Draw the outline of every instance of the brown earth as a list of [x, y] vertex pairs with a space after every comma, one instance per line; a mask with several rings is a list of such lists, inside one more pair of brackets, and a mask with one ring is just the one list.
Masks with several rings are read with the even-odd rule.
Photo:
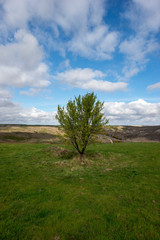
[[[10, 143], [19, 142], [26, 143], [24, 142], [28, 142], [35, 143], [33, 142], [53, 143], [57, 143], [62, 141], [63, 136], [63, 132], [59, 130], [57, 126], [39, 126], [19, 125], [15, 125], [1, 124], [0, 127], [0, 143], [6, 142]], [[96, 136], [96, 141], [104, 143], [123, 142], [160, 142], [160, 126], [105, 126], [104, 131]]]
[[115, 141], [130, 142], [160, 142], [160, 126], [106, 126], [105, 129], [104, 134], [109, 137], [115, 142]]

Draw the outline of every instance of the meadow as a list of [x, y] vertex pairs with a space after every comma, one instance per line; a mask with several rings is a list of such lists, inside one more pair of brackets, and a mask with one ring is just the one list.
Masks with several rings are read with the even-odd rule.
[[135, 240], [137, 239], [160, 240], [160, 143], [125, 143], [103, 144], [93, 144], [88, 147], [83, 161], [81, 162], [75, 152], [72, 151], [70, 146], [60, 146], [69, 149], [68, 154], [57, 154], [59, 145], [39, 143], [0, 143], [0, 188], [1, 192], [0, 203], [0, 239], [11, 240], [77, 240]]

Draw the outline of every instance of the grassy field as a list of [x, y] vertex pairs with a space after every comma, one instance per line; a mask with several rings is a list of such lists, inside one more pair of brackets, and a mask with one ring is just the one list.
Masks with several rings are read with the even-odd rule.
[[0, 233], [0, 239], [17, 240], [28, 240], [32, 239], [39, 240], [81, 240], [109, 240], [113, 239], [118, 240], [134, 240], [139, 239], [160, 240], [160, 143], [135, 143], [101, 144], [91, 145], [87, 150], [84, 161], [80, 162], [77, 157], [71, 153], [67, 160], [64, 156], [60, 156], [53, 152], [50, 144], [8, 144], [2, 143], [0, 146], [0, 167], [1, 171], [0, 176], [1, 198], [0, 206], [1, 210]]

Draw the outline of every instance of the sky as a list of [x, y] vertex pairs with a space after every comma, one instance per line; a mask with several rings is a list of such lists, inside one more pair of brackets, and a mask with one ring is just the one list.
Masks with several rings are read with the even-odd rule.
[[100, 101], [104, 101], [104, 114], [109, 120], [109, 125], [160, 125], [160, 0], [59, 0], [0, 0], [0, 124], [30, 124], [51, 125], [57, 124], [55, 117], [58, 105], [65, 107], [69, 99], [94, 91]]

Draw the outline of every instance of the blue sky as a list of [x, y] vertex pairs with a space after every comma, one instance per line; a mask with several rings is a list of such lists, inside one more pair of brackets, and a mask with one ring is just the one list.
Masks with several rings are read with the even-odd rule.
[[160, 0], [154, 0], [150, 1], [142, 0], [64, 0], [0, 0], [0, 123], [43, 124], [56, 124], [55, 116], [58, 104], [65, 106], [68, 100], [78, 95], [93, 91], [97, 94], [97, 98], [104, 102], [104, 112], [111, 124], [136, 125], [151, 125], [160, 124], [160, 13]]

